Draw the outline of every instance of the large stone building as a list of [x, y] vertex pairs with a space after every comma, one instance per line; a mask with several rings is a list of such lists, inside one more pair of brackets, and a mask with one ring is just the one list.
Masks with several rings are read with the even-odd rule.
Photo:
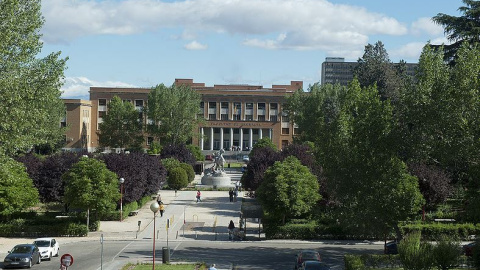
[[[199, 105], [201, 110], [200, 116], [206, 120], [194, 131], [199, 135], [192, 138], [192, 143], [199, 146], [203, 151], [212, 151], [221, 149], [242, 150], [249, 150], [260, 138], [269, 137], [278, 148], [282, 148], [291, 143], [296, 130], [286, 114], [282, 110], [286, 96], [303, 87], [303, 81], [291, 81], [290, 85], [273, 85], [270, 89], [259, 85], [221, 85], [207, 86], [203, 83], [197, 83], [190, 79], [176, 79], [174, 84], [183, 84], [188, 85], [200, 94], [202, 101]], [[62, 123], [69, 127], [66, 136], [67, 144], [64, 150], [82, 150], [95, 151], [98, 146], [98, 124], [102, 122], [104, 117], [107, 113], [107, 104], [114, 96], [118, 96], [125, 101], [132, 102], [140, 114], [146, 104], [150, 88], [130, 88], [90, 87], [90, 101], [78, 100], [64, 100], [67, 108], [66, 120]], [[145, 133], [145, 148], [149, 147], [154, 139]]]

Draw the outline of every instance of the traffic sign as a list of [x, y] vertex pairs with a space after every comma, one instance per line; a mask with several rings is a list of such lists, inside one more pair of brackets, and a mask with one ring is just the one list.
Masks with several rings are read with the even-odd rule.
[[64, 266], [68, 267], [72, 265], [73, 265], [73, 256], [69, 254], [65, 254], [63, 255], [62, 255], [61, 259], [60, 259], [62, 267], [63, 266]]

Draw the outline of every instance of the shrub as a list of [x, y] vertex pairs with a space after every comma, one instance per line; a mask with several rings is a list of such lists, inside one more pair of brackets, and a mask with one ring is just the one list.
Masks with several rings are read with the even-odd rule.
[[187, 174], [183, 168], [179, 167], [170, 170], [167, 182], [168, 182], [168, 186], [173, 189], [180, 189], [188, 186], [188, 179]]
[[182, 163], [181, 162], [180, 167], [184, 169], [187, 175], [187, 178], [189, 183], [193, 181], [195, 177], [195, 173], [192, 166], [186, 163]]
[[363, 262], [360, 257], [361, 256], [353, 255], [345, 255], [344, 259], [345, 265], [345, 270], [361, 270], [366, 269], [366, 268]]
[[434, 265], [439, 269], [446, 270], [452, 268], [456, 266], [461, 253], [460, 247], [460, 243], [447, 235], [443, 235], [437, 243], [437, 244], [433, 249], [433, 257]]
[[459, 239], [467, 239], [469, 235], [474, 235], [480, 233], [480, 224], [475, 225], [470, 223], [458, 224], [453, 224], [431, 223], [426, 224], [418, 223], [413, 224], [409, 224], [400, 226], [402, 234], [406, 235], [416, 231], [420, 231], [424, 240], [434, 240], [438, 239], [443, 235], [450, 235]]
[[421, 232], [413, 232], [406, 236], [400, 243], [398, 248], [400, 260], [402, 264], [404, 269], [409, 270], [420, 270], [432, 268], [431, 267], [433, 263], [432, 249], [432, 245], [428, 243], [422, 243], [420, 240], [421, 236]]

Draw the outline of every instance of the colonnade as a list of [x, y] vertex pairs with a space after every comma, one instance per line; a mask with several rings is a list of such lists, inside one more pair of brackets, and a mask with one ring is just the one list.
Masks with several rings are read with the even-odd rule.
[[[267, 135], [271, 140], [273, 132], [271, 128], [267, 129], [257, 128], [238, 128], [238, 134], [234, 134], [234, 128], [227, 128], [219, 127], [219, 134], [215, 137], [214, 127], [201, 127], [200, 130], [200, 146], [201, 150], [218, 150], [222, 148], [229, 150], [232, 150], [237, 148], [240, 150], [251, 149], [254, 143], [258, 140], [264, 137], [263, 131], [267, 130]], [[244, 130], [248, 130], [248, 134], [244, 135]], [[205, 146], [205, 138], [208, 144]], [[246, 142], [244, 145], [244, 140]], [[228, 132], [225, 131], [228, 129]]]

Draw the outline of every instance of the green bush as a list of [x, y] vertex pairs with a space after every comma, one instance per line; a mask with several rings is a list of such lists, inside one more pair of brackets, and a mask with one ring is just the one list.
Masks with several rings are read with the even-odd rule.
[[195, 172], [193, 168], [190, 164], [185, 163], [181, 163], [180, 166], [180, 167], [184, 169], [187, 174], [188, 181], [189, 183], [193, 181], [195, 177]]
[[459, 224], [455, 224], [449, 223], [450, 224], [438, 223], [428, 223], [426, 224], [418, 223], [402, 225], [401, 224], [400, 229], [403, 235], [406, 235], [416, 231], [421, 231], [422, 239], [427, 240], [434, 240], [438, 239], [443, 235], [449, 235], [456, 238], [465, 240], [470, 235], [474, 235], [480, 233], [480, 224], [475, 225], [470, 223]]
[[366, 268], [363, 261], [361, 260], [360, 256], [354, 255], [345, 255], [344, 259], [345, 265], [345, 270], [362, 270], [366, 269]]
[[188, 186], [188, 179], [187, 174], [184, 169], [180, 167], [177, 167], [170, 170], [169, 173], [167, 181], [169, 187], [175, 189], [179, 189], [184, 188]]
[[460, 243], [453, 238], [445, 235], [440, 237], [439, 241], [437, 241], [437, 245], [433, 247], [433, 258], [434, 264], [438, 269], [445, 270], [453, 268], [457, 266], [459, 258], [461, 254]]
[[406, 236], [399, 244], [398, 249], [400, 260], [405, 270], [419, 270], [430, 269], [433, 264], [433, 258], [432, 245], [428, 243], [420, 242], [421, 234], [418, 230], [417, 232], [413, 232]]

